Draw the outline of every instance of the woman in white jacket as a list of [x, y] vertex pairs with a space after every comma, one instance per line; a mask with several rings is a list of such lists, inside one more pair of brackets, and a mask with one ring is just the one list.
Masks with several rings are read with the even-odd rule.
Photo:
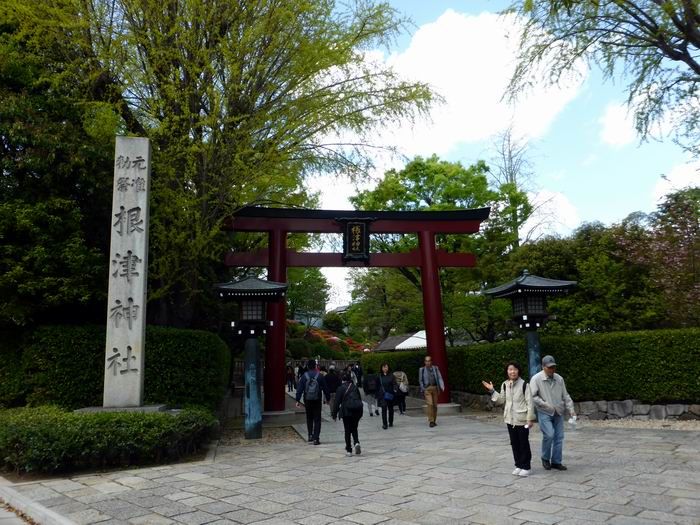
[[530, 474], [531, 466], [531, 451], [529, 443], [529, 428], [534, 425], [535, 419], [534, 407], [529, 384], [520, 377], [521, 368], [517, 363], [511, 362], [506, 365], [506, 373], [508, 378], [501, 386], [500, 392], [495, 390], [491, 382], [482, 381], [482, 385], [492, 394], [492, 401], [497, 405], [504, 405], [504, 420], [507, 426], [514, 458], [515, 466], [514, 475], [525, 477]]

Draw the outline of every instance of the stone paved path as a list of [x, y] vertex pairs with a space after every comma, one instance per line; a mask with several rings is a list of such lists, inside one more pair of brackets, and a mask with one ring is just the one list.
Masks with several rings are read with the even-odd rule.
[[[331, 523], [375, 525], [426, 524], [512, 524], [537, 523], [570, 525], [598, 523], [640, 525], [656, 523], [700, 525], [700, 432], [584, 428], [567, 433], [564, 459], [570, 470], [545, 472], [536, 461], [531, 478], [518, 478], [512, 475], [512, 459], [504, 426], [458, 416], [438, 418], [438, 427], [429, 429], [423, 417], [397, 416], [394, 428], [381, 430], [381, 418], [364, 417], [361, 424], [362, 455], [348, 458], [344, 454], [341, 422], [324, 421], [321, 446], [308, 445], [304, 442], [218, 449], [214, 459], [200, 462], [79, 476], [12, 486], [15, 490], [79, 524], [206, 524], [324, 525]], [[534, 455], [538, 457], [540, 434], [536, 431], [530, 436]]]
[[25, 521], [21, 519], [14, 513], [2, 507], [2, 502], [0, 499], [0, 525], [26, 525]]

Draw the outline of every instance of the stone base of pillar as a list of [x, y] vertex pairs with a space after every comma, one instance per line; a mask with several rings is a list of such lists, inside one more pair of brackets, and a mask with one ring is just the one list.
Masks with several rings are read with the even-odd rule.
[[304, 423], [306, 420], [305, 412], [303, 409], [300, 411], [289, 410], [279, 411], [266, 411], [262, 414], [264, 426], [285, 426]]
[[438, 403], [438, 417], [442, 416], [457, 415], [461, 414], [462, 408], [460, 404], [454, 403]]
[[146, 413], [169, 412], [167, 405], [163, 404], [158, 405], [152, 405], [133, 407], [87, 407], [74, 410], [77, 413], [89, 413], [112, 412]]

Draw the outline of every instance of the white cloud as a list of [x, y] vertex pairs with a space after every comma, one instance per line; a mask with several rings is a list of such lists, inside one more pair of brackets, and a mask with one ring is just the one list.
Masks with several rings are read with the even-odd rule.
[[403, 77], [429, 83], [446, 101], [431, 112], [431, 122], [413, 127], [403, 126], [382, 134], [384, 139], [391, 141], [409, 156], [433, 154], [444, 155], [460, 144], [485, 140], [513, 124], [516, 135], [529, 139], [540, 137], [545, 134], [558, 114], [579, 92], [583, 80], [571, 80], [559, 86], [536, 85], [512, 105], [507, 104], [502, 98], [513, 70], [517, 47], [516, 35], [520, 27], [519, 21], [514, 15], [505, 17], [492, 13], [473, 15], [462, 14], [449, 9], [434, 22], [423, 25], [416, 31], [408, 48], [403, 52], [391, 55], [387, 61]]
[[633, 116], [628, 110], [627, 106], [619, 103], [609, 103], [604, 113], [600, 118], [599, 123], [601, 124], [600, 139], [604, 143], [617, 148], [625, 146], [635, 141], [637, 137]]
[[700, 161], [696, 160], [675, 166], [657, 182], [652, 192], [653, 206], [657, 206], [664, 196], [675, 191], [688, 187], [695, 187], [700, 186]]
[[545, 235], [557, 234], [562, 235], [567, 235], [580, 225], [580, 217], [576, 208], [564, 193], [547, 190], [542, 190], [535, 193], [529, 193], [528, 196], [535, 210], [531, 216], [521, 229], [521, 237], [525, 240], [535, 240]]

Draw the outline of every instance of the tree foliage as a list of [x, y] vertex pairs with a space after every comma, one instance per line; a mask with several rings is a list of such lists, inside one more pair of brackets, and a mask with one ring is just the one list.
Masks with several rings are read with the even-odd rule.
[[582, 63], [599, 65], [607, 78], [621, 78], [627, 82], [628, 104], [635, 109], [636, 128], [645, 137], [664, 116], [671, 121], [678, 135], [696, 154], [700, 125], [697, 108], [700, 83], [700, 5], [695, 1], [671, 0], [517, 0], [509, 10], [525, 18], [520, 37], [520, 56], [510, 86], [511, 96], [533, 83], [542, 79], [542, 65], [549, 71], [546, 81], [557, 83], [570, 74], [579, 74]]
[[289, 318], [303, 321], [309, 327], [312, 320], [323, 317], [330, 294], [330, 285], [319, 268], [292, 268], [288, 270], [287, 313]]
[[[252, 204], [303, 206], [314, 202], [303, 186], [303, 175], [317, 171], [360, 172], [368, 163], [366, 133], [378, 126], [424, 114], [434, 96], [425, 84], [403, 81], [390, 67], [364, 59], [368, 50], [389, 45], [404, 27], [404, 22], [387, 3], [361, 0], [341, 5], [332, 0], [233, 2], [226, 0], [168, 0], [162, 4], [146, 0], [51, 0], [29, 3], [7, 0], [0, 7], [2, 57], [0, 61], [1, 89], [17, 94], [7, 109], [12, 123], [28, 115], [20, 133], [3, 127], [2, 187], [11, 187], [33, 203], [31, 177], [5, 175], [6, 166], [32, 168], [47, 183], [79, 180], [85, 206], [95, 202], [96, 209], [84, 214], [86, 223], [99, 225], [109, 205], [105, 188], [91, 201], [88, 190], [104, 183], [105, 170], [91, 170], [93, 159], [110, 159], [114, 132], [150, 137], [153, 148], [149, 298], [157, 300], [148, 314], [160, 323], [185, 325], [205, 323], [212, 305], [208, 285], [226, 276], [221, 261], [227, 249], [259, 243], [256, 238], [233, 239], [221, 232], [222, 222], [241, 206]], [[38, 147], [67, 137], [64, 147]], [[100, 155], [92, 155], [96, 139], [110, 138], [96, 145]], [[96, 180], [75, 178], [78, 172], [94, 176]], [[50, 175], [61, 165], [60, 181]], [[107, 226], [98, 228], [97, 238], [103, 236]]]

